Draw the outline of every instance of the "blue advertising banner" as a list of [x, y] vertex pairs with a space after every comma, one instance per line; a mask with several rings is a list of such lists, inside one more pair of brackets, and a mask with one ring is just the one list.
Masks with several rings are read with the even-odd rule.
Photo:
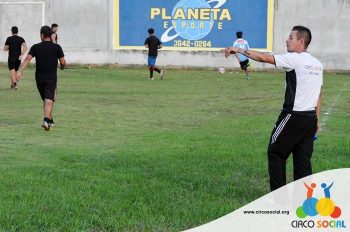
[[148, 28], [155, 28], [155, 35], [162, 41], [164, 49], [187, 50], [217, 50], [224, 47], [231, 46], [236, 38], [235, 31], [243, 31], [244, 37], [249, 43], [250, 47], [256, 49], [264, 51], [272, 51], [272, 43], [273, 9], [274, 0], [114, 0], [114, 48], [144, 48], [144, 42], [148, 34], [147, 32]]

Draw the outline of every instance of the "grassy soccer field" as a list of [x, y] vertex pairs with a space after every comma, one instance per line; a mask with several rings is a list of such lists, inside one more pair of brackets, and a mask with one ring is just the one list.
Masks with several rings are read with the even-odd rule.
[[[203, 224], [231, 212], [269, 192], [266, 149], [270, 133], [278, 116], [284, 98], [284, 73], [252, 73], [252, 80], [246, 81], [240, 72], [227, 72], [223, 74], [206, 70], [167, 70], [164, 80], [149, 81], [147, 69], [117, 69], [105, 68], [87, 69], [81, 68], [59, 71], [58, 99], [54, 108], [55, 130], [48, 133], [41, 128], [42, 114], [42, 103], [36, 89], [33, 69], [27, 69], [17, 92], [10, 91], [7, 67], [0, 68], [0, 231], [177, 231]], [[324, 99], [322, 114], [323, 129], [316, 143], [313, 158], [314, 172], [350, 166], [350, 78], [348, 74], [325, 74]], [[291, 161], [288, 165], [289, 182], [292, 176]]]

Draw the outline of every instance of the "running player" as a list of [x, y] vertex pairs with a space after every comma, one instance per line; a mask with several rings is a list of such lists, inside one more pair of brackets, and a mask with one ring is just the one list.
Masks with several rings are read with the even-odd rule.
[[16, 72], [18, 71], [22, 58], [27, 49], [27, 47], [25, 41], [22, 37], [18, 36], [18, 27], [14, 25], [11, 29], [12, 35], [6, 39], [4, 50], [9, 52], [8, 61], [8, 66], [10, 74], [11, 85], [11, 89], [17, 90], [17, 79], [16, 81], [17, 74]]
[[[248, 57], [238, 53], [235, 54], [235, 55], [240, 64], [241, 69], [245, 71], [247, 81], [248, 80], [250, 80], [249, 71], [248, 67], [250, 66]], [[233, 46], [234, 47], [240, 48], [246, 50], [250, 49], [249, 48], [249, 45], [247, 41], [244, 39], [243, 38], [243, 32], [239, 31], [235, 33], [237, 34], [236, 35], [237, 39], [234, 41]]]
[[149, 36], [145, 41], [144, 46], [149, 49], [148, 56], [148, 66], [150, 71], [150, 75], [149, 79], [152, 80], [154, 80], [153, 75], [153, 71], [155, 71], [159, 73], [160, 75], [161, 80], [162, 80], [164, 75], [164, 71], [159, 69], [155, 66], [156, 60], [158, 53], [158, 49], [161, 49], [162, 47], [162, 43], [154, 34], [154, 30], [153, 28], [149, 28], [148, 30]]
[[50, 130], [54, 125], [52, 114], [53, 106], [56, 97], [57, 77], [57, 68], [58, 64], [57, 59], [60, 63], [60, 68], [63, 70], [66, 63], [63, 51], [60, 45], [51, 42], [52, 29], [48, 26], [43, 26], [40, 31], [41, 37], [42, 42], [32, 46], [19, 71], [17, 77], [18, 81], [22, 78], [23, 72], [33, 57], [35, 57], [36, 61], [36, 70], [35, 74], [37, 86], [37, 88], [43, 101], [44, 109], [44, 118], [42, 126], [45, 130]]

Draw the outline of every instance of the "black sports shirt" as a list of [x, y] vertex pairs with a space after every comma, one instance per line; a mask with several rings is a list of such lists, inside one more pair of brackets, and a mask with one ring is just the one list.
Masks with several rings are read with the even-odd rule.
[[64, 54], [62, 49], [60, 45], [52, 43], [51, 41], [43, 41], [43, 42], [33, 45], [30, 50], [28, 54], [36, 58], [36, 71], [35, 75], [37, 80], [48, 79], [57, 80], [57, 73], [58, 59], [64, 57]]
[[148, 55], [151, 56], [157, 56], [157, 51], [159, 47], [162, 43], [157, 37], [152, 35], [153, 36], [150, 36], [146, 39], [144, 44], [149, 46], [149, 51]]
[[9, 59], [11, 58], [18, 59], [21, 54], [22, 46], [23, 43], [25, 43], [25, 41], [22, 37], [15, 35], [11, 36], [6, 39], [5, 45], [8, 45], [9, 47]]

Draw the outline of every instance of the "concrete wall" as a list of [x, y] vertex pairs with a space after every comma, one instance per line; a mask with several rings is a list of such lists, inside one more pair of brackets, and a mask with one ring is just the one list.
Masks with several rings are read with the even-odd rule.
[[308, 50], [312, 54], [319, 58], [326, 69], [335, 70], [350, 70], [350, 59], [348, 54], [350, 51], [350, 0], [275, 0], [275, 7], [274, 32], [274, 53], [280, 53], [285, 51], [285, 41], [289, 33], [292, 26], [299, 24], [308, 26], [311, 29], [313, 38]]
[[30, 45], [37, 42], [40, 38], [40, 34], [39, 31], [44, 19], [43, 16], [43, 10], [44, 4], [18, 4], [11, 2], [11, 4], [4, 3], [2, 0], [0, 0], [0, 45], [1, 49], [0, 56], [1, 61], [7, 60], [7, 54], [2, 49], [5, 43], [7, 37], [12, 35], [11, 32], [11, 26], [18, 26], [19, 30], [19, 35], [21, 35], [25, 38], [26, 42]]
[[[59, 24], [59, 41], [65, 52], [67, 61], [71, 63], [92, 64], [145, 65], [147, 54], [146, 50], [113, 50], [113, 0], [34, 0], [30, 1], [24, 0], [14, 0], [9, 4], [4, 4], [5, 0], [0, 0], [0, 44], [2, 48], [7, 36], [11, 35], [10, 28], [16, 24], [20, 30], [19, 34], [25, 38], [29, 47], [34, 43], [39, 42], [39, 31], [42, 23], [49, 25], [54, 22]], [[273, 47], [273, 54], [285, 53], [285, 41], [293, 25], [299, 24], [308, 26], [313, 34], [313, 39], [308, 51], [319, 58], [324, 65], [325, 69], [332, 70], [350, 70], [350, 59], [347, 55], [350, 51], [350, 0], [275, 0]], [[230, 59], [225, 59], [221, 53], [217, 52], [171, 51], [162, 50], [157, 61], [160, 66], [208, 67], [212, 68], [223, 67], [238, 67], [238, 63]], [[254, 63], [255, 68], [273, 68], [273, 65]], [[7, 62], [7, 54], [1, 50], [0, 55], [0, 62]], [[44, 4], [14, 4], [17, 2], [44, 2]]]

